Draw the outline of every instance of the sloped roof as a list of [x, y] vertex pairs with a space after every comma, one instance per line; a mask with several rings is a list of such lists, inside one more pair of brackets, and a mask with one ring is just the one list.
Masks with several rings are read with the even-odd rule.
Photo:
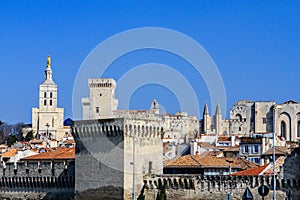
[[217, 142], [226, 142], [224, 141], [229, 142], [231, 141], [231, 137], [225, 136], [219, 136], [217, 140]]
[[256, 176], [261, 175], [264, 170], [269, 166], [269, 164], [265, 164], [267, 165], [256, 167], [257, 168], [253, 168], [246, 170], [245, 170], [231, 174], [229, 175], [234, 176]]
[[299, 103], [293, 100], [289, 100], [283, 103], [281, 104], [297, 104]]
[[39, 139], [34, 139], [30, 141], [30, 144], [42, 144], [43, 142], [43, 140]]
[[53, 160], [70, 159], [75, 159], [75, 148], [58, 148], [54, 151], [53, 151], [42, 153], [35, 155], [26, 157], [21, 159], [22, 160]]
[[1, 155], [3, 159], [4, 158], [9, 158], [15, 156], [17, 152], [17, 149], [9, 149], [9, 150]]
[[[275, 162], [275, 172], [278, 173], [280, 172], [280, 167], [283, 166], [285, 158], [284, 156], [281, 156], [277, 158]], [[274, 164], [270, 163], [270, 168], [264, 172], [264, 175], [273, 175], [273, 165]]]
[[75, 140], [66, 140], [65, 139], [64, 144], [74, 144], [75, 142]]
[[[289, 153], [289, 148], [284, 146], [275, 146], [275, 153], [277, 155], [286, 155], [284, 154]], [[273, 146], [272, 148], [270, 148], [266, 151], [262, 154], [264, 155], [273, 155], [273, 148], [274, 150]]]
[[222, 157], [209, 156], [189, 155], [185, 155], [187, 156], [183, 156], [164, 162], [164, 167], [169, 168], [180, 168], [185, 167], [204, 168], [211, 168], [209, 167], [216, 168], [221, 168], [225, 167], [227, 168], [230, 166], [236, 168], [241, 168], [240, 164], [229, 159]]
[[239, 152], [239, 147], [237, 146], [233, 146], [235, 147], [229, 146], [231, 147], [224, 148], [223, 152]]

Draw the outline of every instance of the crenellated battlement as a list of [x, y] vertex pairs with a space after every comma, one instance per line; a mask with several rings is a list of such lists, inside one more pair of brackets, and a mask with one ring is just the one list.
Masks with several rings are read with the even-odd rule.
[[[167, 189], [198, 189], [210, 191], [213, 190], [225, 191], [229, 188], [242, 188], [249, 187], [254, 188], [264, 184], [273, 189], [273, 176], [171, 176], [164, 175], [154, 178], [145, 179], [144, 183], [147, 189], [159, 189], [165, 184]], [[300, 188], [300, 180], [292, 179], [282, 179], [276, 178], [276, 189], [278, 190], [286, 188]]]
[[0, 173], [0, 178], [7, 177], [74, 177], [75, 171], [75, 163], [74, 161], [66, 160], [56, 161], [58, 160], [52, 161], [54, 160], [50, 161], [25, 161], [14, 163], [8, 163], [0, 165], [0, 171], [2, 171], [1, 175]]
[[[270, 189], [270, 194], [264, 199], [271, 199], [273, 194], [273, 176], [207, 176], [175, 175], [177, 176], [169, 175], [163, 175], [153, 178], [149, 178], [144, 180], [144, 184], [146, 185], [146, 198], [154, 196], [160, 188], [161, 189], [165, 184], [168, 198], [191, 199], [225, 199], [225, 194], [231, 194], [233, 199], [241, 199], [244, 192], [247, 187], [250, 189], [255, 198], [253, 199], [259, 199], [261, 198], [258, 193], [258, 187], [262, 185], [267, 185]], [[293, 199], [299, 199], [300, 180], [282, 179], [276, 178], [276, 191], [278, 199], [285, 199], [287, 191], [293, 191]]]
[[8, 163], [0, 165], [0, 171], [3, 171], [0, 175], [0, 198], [3, 199], [15, 199], [13, 198], [26, 199], [71, 199], [74, 197], [75, 177], [75, 160], [50, 160], [48, 161], [23, 161], [15, 163]]

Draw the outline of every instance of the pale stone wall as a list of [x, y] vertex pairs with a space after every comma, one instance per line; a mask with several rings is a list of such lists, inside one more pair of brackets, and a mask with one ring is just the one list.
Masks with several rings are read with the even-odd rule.
[[98, 79], [88, 79], [88, 81], [90, 92], [90, 96], [87, 100], [87, 98], [83, 98], [82, 100], [83, 110], [83, 119], [91, 119], [108, 118], [112, 118], [113, 116], [113, 110], [116, 110], [118, 105], [118, 100], [113, 96], [115, 96], [114, 91], [115, 93], [116, 84], [115, 80], [114, 80], [110, 78], [100, 78]]

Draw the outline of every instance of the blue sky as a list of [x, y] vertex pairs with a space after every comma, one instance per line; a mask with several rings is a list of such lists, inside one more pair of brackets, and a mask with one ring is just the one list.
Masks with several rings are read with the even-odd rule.
[[[0, 83], [1, 87], [0, 106], [0, 120], [10, 123], [22, 122], [31, 123], [31, 107], [38, 107], [38, 86], [43, 81], [47, 55], [51, 54], [54, 73], [54, 79], [59, 88], [58, 105], [65, 108], [65, 117], [72, 117], [72, 90], [77, 71], [85, 58], [93, 48], [102, 41], [115, 34], [129, 29], [143, 27], [162, 27], [172, 29], [183, 33], [194, 39], [204, 47], [216, 64], [223, 78], [227, 96], [227, 111], [238, 99], [263, 100], [273, 100], [280, 103], [290, 99], [300, 101], [299, 85], [300, 61], [300, 1], [294, 1], [162, 1], [54, 1], [33, 1], [29, 0], [19, 1], [0, 0]], [[164, 52], [152, 51], [144, 51], [130, 54], [119, 59], [106, 75], [118, 79], [123, 71], [116, 66], [124, 66], [128, 70], [134, 65], [152, 62], [164, 63], [176, 68], [190, 80], [196, 92], [202, 109], [205, 102], [210, 103], [210, 97], [206, 87], [201, 77], [196, 77], [186, 63], [177, 57]], [[133, 94], [130, 104], [130, 109], [148, 109], [152, 99], [156, 98], [169, 112], [173, 113], [179, 110], [178, 103], [175, 96], [166, 88], [155, 85], [148, 85], [139, 89]]]

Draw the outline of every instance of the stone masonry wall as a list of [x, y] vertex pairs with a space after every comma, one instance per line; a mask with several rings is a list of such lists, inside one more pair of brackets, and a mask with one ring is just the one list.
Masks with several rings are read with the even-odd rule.
[[[265, 198], [265, 200], [271, 200], [273, 196], [273, 184], [272, 177], [265, 176], [245, 177], [216, 176], [167, 176], [165, 175], [161, 177], [151, 178], [144, 181], [144, 184], [146, 184], [146, 199], [155, 199], [156, 195], [161, 187], [165, 184], [167, 189], [166, 191], [167, 195], [167, 199], [178, 199], [211, 200], [209, 199], [217, 200], [221, 200], [225, 199], [227, 193], [231, 194], [232, 199], [235, 200], [241, 199], [244, 192], [247, 187], [249, 188], [255, 199], [259, 199], [263, 198], [258, 194], [258, 187], [263, 184], [268, 186], [270, 190], [269, 194]], [[285, 199], [286, 195], [286, 191], [290, 191], [293, 199], [300, 199], [299, 190], [299, 184], [293, 185], [290, 181], [283, 179], [276, 179], [276, 193], [277, 199]]]

